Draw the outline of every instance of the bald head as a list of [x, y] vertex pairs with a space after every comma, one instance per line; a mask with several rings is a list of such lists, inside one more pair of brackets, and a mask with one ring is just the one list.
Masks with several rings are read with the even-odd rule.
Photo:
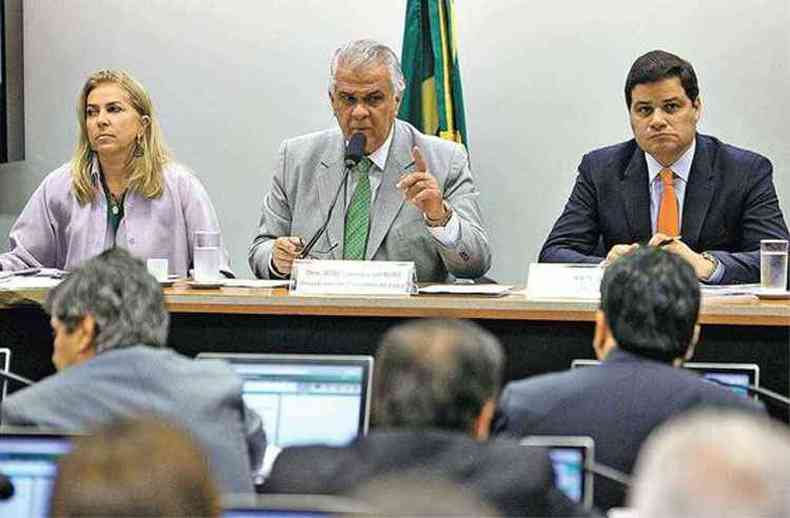
[[486, 403], [495, 400], [501, 385], [504, 358], [501, 346], [493, 335], [476, 324], [466, 321], [418, 320], [395, 327], [384, 335], [376, 357], [376, 370], [374, 378], [374, 422], [380, 426], [406, 428], [437, 428], [457, 431], [470, 432]]
[[640, 518], [655, 518], [671, 516], [693, 516], [697, 518], [740, 518], [746, 516], [758, 516], [762, 518], [785, 518], [790, 516], [790, 434], [786, 427], [765, 418], [743, 413], [708, 410], [677, 419], [664, 426], [651, 436], [641, 452], [635, 471], [635, 484], [632, 495], [632, 504]]

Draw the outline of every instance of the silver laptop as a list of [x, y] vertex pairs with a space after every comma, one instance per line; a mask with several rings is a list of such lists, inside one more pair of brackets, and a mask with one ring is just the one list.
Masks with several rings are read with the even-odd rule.
[[[0, 348], [0, 369], [4, 371], [8, 372], [10, 368], [11, 351], [7, 348]], [[0, 378], [0, 402], [5, 399], [7, 393], [7, 389], [8, 381], [4, 378]]]
[[587, 436], [527, 436], [521, 441], [522, 445], [548, 448], [555, 475], [555, 486], [573, 501], [581, 505], [587, 510], [592, 509], [593, 499], [593, 490], [594, 440]]
[[320, 495], [286, 494], [260, 494], [258, 495], [224, 495], [223, 500], [223, 518], [316, 518], [360, 515], [369, 516], [375, 516], [371, 507], [365, 503], [342, 496]]
[[218, 353], [200, 353], [198, 359], [215, 359], [228, 362], [243, 381], [243, 397], [246, 404], [261, 416], [269, 443], [281, 448], [289, 446], [313, 444], [344, 445], [368, 431], [374, 357], [361, 355], [222, 354]]

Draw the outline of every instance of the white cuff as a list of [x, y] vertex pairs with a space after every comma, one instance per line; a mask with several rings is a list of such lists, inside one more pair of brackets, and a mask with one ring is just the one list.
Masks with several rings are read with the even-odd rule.
[[444, 227], [427, 227], [435, 239], [440, 242], [444, 246], [450, 248], [455, 246], [459, 240], [461, 231], [460, 224], [460, 220], [457, 212], [453, 210], [450, 219]]

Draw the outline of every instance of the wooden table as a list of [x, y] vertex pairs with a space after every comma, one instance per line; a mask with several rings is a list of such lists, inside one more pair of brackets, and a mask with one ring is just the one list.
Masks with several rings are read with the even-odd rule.
[[[506, 377], [511, 379], [567, 368], [573, 358], [592, 358], [591, 342], [596, 303], [581, 301], [531, 301], [519, 292], [502, 298], [429, 295], [409, 297], [290, 297], [284, 289], [223, 288], [219, 290], [195, 290], [179, 285], [165, 289], [166, 302], [171, 314], [170, 346], [184, 354], [193, 355], [203, 351], [226, 352], [273, 352], [347, 354], [374, 354], [380, 336], [391, 326], [406, 319], [427, 317], [473, 319], [497, 335], [505, 347], [508, 358]], [[790, 384], [790, 301], [760, 301], [752, 296], [728, 299], [706, 299], [701, 313], [702, 333], [694, 360], [758, 363], [763, 386], [787, 395]], [[21, 374], [38, 379], [51, 372], [51, 335], [46, 316], [38, 305], [46, 295], [45, 289], [0, 293], [0, 345], [13, 348], [12, 366]], [[787, 411], [776, 414], [787, 418]]]

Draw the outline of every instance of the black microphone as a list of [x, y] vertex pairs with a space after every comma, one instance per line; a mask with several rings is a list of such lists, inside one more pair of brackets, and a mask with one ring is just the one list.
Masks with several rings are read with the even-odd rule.
[[344, 159], [345, 171], [341, 181], [330, 205], [326, 218], [322, 225], [306, 244], [299, 254], [300, 259], [306, 258], [319, 239], [325, 232], [342, 188], [345, 186], [348, 176], [352, 168], [356, 166], [364, 157], [364, 151], [366, 143], [366, 137], [362, 132], [357, 132], [352, 135], [346, 148]]
[[749, 393], [756, 394], [764, 397], [776, 403], [780, 403], [786, 407], [790, 407], [790, 398], [784, 396], [768, 389], [749, 384], [730, 383], [714, 378], [703, 378], [706, 380], [725, 387], [745, 390]]
[[13, 372], [2, 370], [0, 370], [0, 379], [9, 380], [18, 383], [22, 385], [29, 386], [33, 385], [34, 383], [33, 381], [13, 373]]
[[362, 132], [357, 132], [351, 136], [345, 152], [344, 163], [347, 168], [352, 168], [358, 164], [364, 157], [364, 151], [366, 144], [366, 137]]

